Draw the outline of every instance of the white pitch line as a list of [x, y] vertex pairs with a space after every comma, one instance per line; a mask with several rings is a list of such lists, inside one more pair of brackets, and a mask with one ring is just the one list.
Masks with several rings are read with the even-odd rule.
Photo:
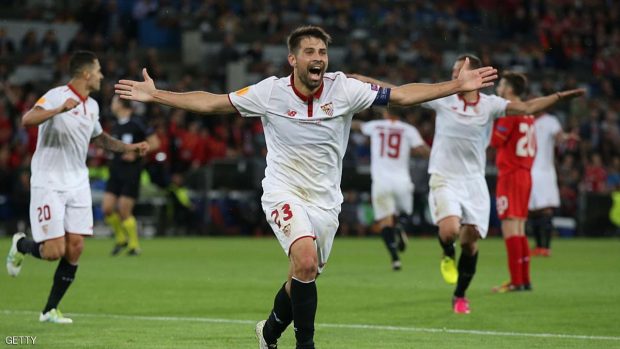
[[[437, 328], [409, 327], [403, 326], [393, 326], [362, 324], [341, 324], [319, 323], [315, 327], [331, 328], [358, 329], [388, 331], [413, 332], [440, 333], [464, 334], [490, 336], [530, 337], [537, 338], [572, 339], [587, 340], [601, 340], [620, 341], [620, 337], [616, 336], [601, 336], [546, 333], [506, 332], [498, 331], [476, 330]], [[81, 317], [107, 318], [129, 320], [160, 321], [195, 322], [235, 324], [252, 325], [257, 322], [254, 320], [223, 319], [219, 318], [191, 317], [157, 316], [124, 315], [112, 314], [106, 314], [70, 313], [71, 316]], [[35, 315], [40, 313], [34, 311], [12, 310], [0, 310], [0, 313], [8, 315], [19, 314]]]

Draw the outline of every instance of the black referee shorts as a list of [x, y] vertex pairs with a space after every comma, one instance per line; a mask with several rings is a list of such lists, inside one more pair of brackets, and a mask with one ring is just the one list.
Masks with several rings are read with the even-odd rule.
[[141, 167], [133, 167], [129, 168], [126, 167], [122, 168], [110, 168], [110, 177], [106, 185], [105, 192], [120, 196], [130, 197], [134, 199], [137, 199], [139, 195], [140, 183]]

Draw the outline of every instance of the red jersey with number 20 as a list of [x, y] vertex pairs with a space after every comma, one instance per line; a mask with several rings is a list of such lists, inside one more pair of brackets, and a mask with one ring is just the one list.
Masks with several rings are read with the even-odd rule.
[[534, 130], [534, 118], [531, 114], [521, 116], [511, 116], [498, 119], [495, 123], [490, 144], [497, 149], [496, 162], [499, 176], [511, 173], [521, 169], [529, 172], [532, 166], [536, 152], [536, 140]]

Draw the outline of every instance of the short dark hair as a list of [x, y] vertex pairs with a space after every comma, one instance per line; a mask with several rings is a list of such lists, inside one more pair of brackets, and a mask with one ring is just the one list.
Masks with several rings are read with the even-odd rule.
[[505, 80], [512, 88], [515, 95], [521, 97], [527, 93], [528, 86], [528, 82], [527, 77], [523, 74], [517, 72], [509, 71], [505, 71], [501, 78]]
[[465, 58], [469, 58], [470, 66], [472, 69], [476, 69], [482, 67], [482, 63], [480, 58], [473, 54], [469, 53], [466, 53], [459, 55], [456, 60], [457, 61], [461, 61], [467, 59]]
[[331, 37], [325, 30], [320, 27], [316, 26], [306, 25], [308, 26], [302, 26], [297, 28], [291, 32], [287, 39], [287, 42], [289, 53], [292, 53], [298, 50], [301, 40], [306, 37], [313, 37], [322, 40], [327, 47], [331, 42]]
[[124, 108], [133, 110], [133, 106], [131, 100], [125, 99], [118, 97], [119, 102], [122, 107]]
[[75, 51], [72, 55], [69, 62], [69, 71], [71, 76], [74, 77], [78, 75], [85, 67], [93, 64], [97, 59], [96, 55], [90, 51]]

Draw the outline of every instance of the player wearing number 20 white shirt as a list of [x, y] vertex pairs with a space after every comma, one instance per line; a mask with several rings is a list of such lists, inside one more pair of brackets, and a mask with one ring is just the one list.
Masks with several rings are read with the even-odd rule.
[[[466, 314], [470, 313], [469, 302], [465, 297], [465, 293], [475, 273], [478, 254], [477, 240], [486, 236], [490, 212], [490, 199], [484, 174], [486, 159], [485, 152], [490, 137], [493, 121], [503, 115], [515, 115], [532, 114], [550, 106], [565, 97], [569, 98], [583, 94], [582, 89], [559, 92], [555, 94], [526, 101], [509, 101], [497, 96], [484, 94], [474, 91], [450, 96], [421, 104], [436, 111], [436, 129], [432, 147], [429, 167], [430, 179], [429, 203], [433, 220], [439, 227], [439, 240], [445, 255], [440, 264], [440, 269], [445, 281], [456, 286], [452, 300], [453, 311], [458, 314]], [[481, 66], [480, 60], [472, 55], [460, 55], [455, 62], [451, 71], [454, 78], [461, 70], [468, 59], [472, 67]], [[462, 251], [457, 268], [455, 258], [454, 242], [459, 238]], [[388, 88], [392, 85], [372, 79], [362, 79]]]
[[71, 56], [70, 65], [71, 81], [66, 85], [51, 89], [37, 101], [34, 107], [23, 116], [22, 122], [24, 126], [38, 126], [37, 146], [32, 161], [30, 216], [33, 239], [26, 238], [24, 233], [16, 233], [7, 259], [7, 270], [11, 276], [19, 275], [25, 253], [40, 259], [60, 260], [55, 275], [48, 301], [39, 318], [41, 322], [72, 323], [71, 319], [65, 318], [57, 307], [74, 278], [83, 246], [83, 236], [92, 234], [93, 224], [91, 196], [86, 165], [87, 150], [91, 141], [105, 149], [117, 152], [135, 152], [143, 156], [149, 148], [145, 142], [134, 144], [125, 144], [111, 137], [103, 131], [99, 122], [99, 108], [96, 101], [88, 96], [91, 92], [99, 90], [102, 77], [99, 61], [92, 52], [78, 51]]
[[430, 150], [415, 127], [399, 120], [397, 111], [386, 108], [383, 112], [384, 120], [375, 120], [354, 125], [354, 128], [359, 128], [363, 134], [370, 137], [371, 151], [371, 174], [372, 182], [371, 193], [374, 216], [381, 230], [381, 235], [391, 257], [393, 270], [400, 270], [402, 265], [397, 250], [404, 251], [406, 244], [406, 233], [398, 228], [395, 223], [395, 216], [400, 214], [411, 215], [413, 207], [413, 191], [414, 187], [410, 175], [409, 161], [411, 150], [424, 155], [428, 156]]
[[325, 73], [328, 65], [327, 46], [331, 38], [321, 27], [307, 26], [295, 29], [288, 38], [288, 62], [293, 69], [291, 76], [282, 78], [270, 77], [258, 83], [229, 94], [213, 94], [206, 92], [175, 93], [156, 89], [153, 80], [143, 71], [145, 82], [122, 80], [115, 85], [116, 91], [122, 98], [164, 104], [204, 114], [232, 113], [237, 112], [244, 117], [260, 117], [264, 128], [268, 153], [263, 190], [262, 205], [268, 220], [289, 259], [288, 278], [275, 297], [273, 309], [267, 320], [257, 323], [256, 333], [260, 348], [275, 348], [279, 337], [290, 323], [294, 323], [297, 348], [314, 348], [314, 321], [317, 305], [316, 275], [327, 261], [338, 224], [337, 218], [342, 200], [340, 185], [343, 158], [349, 135], [353, 114], [374, 105], [396, 104], [409, 105], [488, 85], [497, 78], [495, 69], [488, 67], [465, 72], [452, 81], [438, 84], [410, 84], [387, 89], [348, 78], [343, 73]]

